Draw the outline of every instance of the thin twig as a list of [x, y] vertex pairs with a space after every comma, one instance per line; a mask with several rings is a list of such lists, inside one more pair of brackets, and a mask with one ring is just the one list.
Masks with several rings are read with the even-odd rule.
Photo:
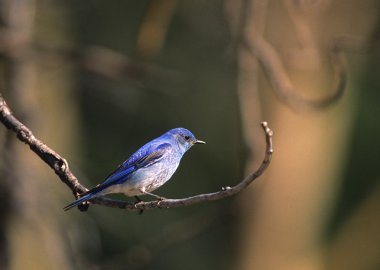
[[[195, 196], [179, 199], [168, 199], [145, 202], [140, 202], [136, 204], [123, 201], [110, 199], [103, 197], [96, 198], [90, 201], [90, 203], [104, 205], [109, 207], [125, 209], [133, 211], [138, 211], [156, 208], [171, 208], [191, 205], [211, 201], [219, 200], [236, 194], [243, 190], [266, 170], [270, 163], [273, 152], [272, 139], [273, 133], [266, 122], [262, 122], [261, 125], [264, 131], [266, 140], [266, 148], [264, 158], [259, 168], [236, 185], [231, 187], [223, 187], [222, 190], [211, 193], [195, 195]], [[19, 140], [29, 145], [30, 149], [34, 152], [46, 163], [50, 166], [59, 177], [73, 192], [76, 197], [87, 190], [84, 186], [80, 184], [78, 180], [70, 170], [67, 161], [41, 141], [34, 136], [30, 129], [29, 129], [15, 117], [8, 106], [0, 93], [0, 121], [9, 129], [15, 132]], [[82, 205], [79, 210], [85, 210], [88, 208]]]

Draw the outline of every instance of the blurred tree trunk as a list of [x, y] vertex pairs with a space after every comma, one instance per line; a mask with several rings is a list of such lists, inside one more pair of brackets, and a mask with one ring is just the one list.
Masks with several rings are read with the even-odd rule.
[[[313, 113], [295, 112], [274, 98], [268, 85], [261, 82], [266, 77], [258, 76], [260, 80], [260, 89], [264, 94], [264, 109], [270, 108], [264, 120], [268, 120], [275, 133], [274, 140], [275, 154], [268, 172], [253, 187], [247, 195], [249, 200], [242, 199], [242, 203], [247, 204], [243, 208], [244, 225], [242, 233], [243, 245], [243, 257], [241, 269], [325, 269], [326, 258], [323, 247], [323, 235], [339, 185], [339, 177], [344, 159], [346, 143], [350, 136], [354, 102], [351, 91], [347, 89], [342, 99], [330, 109]], [[374, 18], [371, 7], [372, 1], [320, 1], [312, 7], [311, 2], [283, 1], [268, 1], [270, 5], [267, 15], [265, 37], [275, 48], [280, 55], [290, 77], [302, 95], [314, 97], [324, 95], [329, 89], [329, 68], [326, 53], [317, 50], [339, 34], [366, 36], [370, 30]], [[256, 118], [243, 108], [251, 105], [242, 102], [244, 125], [248, 140], [248, 145], [254, 143], [249, 127]], [[350, 24], [353, 9], [355, 12], [355, 25]], [[252, 1], [251, 9], [257, 7], [257, 1]], [[249, 161], [246, 167], [251, 170], [253, 161]], [[255, 82], [251, 82], [251, 89], [256, 89]], [[246, 72], [240, 64], [240, 73]], [[261, 152], [254, 154], [260, 159]], [[252, 24], [256, 23], [252, 19], [247, 21]], [[254, 205], [251, 198], [255, 198]], [[290, 5], [301, 5], [296, 7]]]
[[[75, 148], [75, 141], [76, 128], [75, 109], [75, 101], [70, 93], [69, 74], [66, 68], [58, 65], [46, 67], [37, 64], [37, 59], [30, 57], [31, 45], [36, 37], [40, 40], [52, 43], [61, 44], [66, 37], [65, 31], [59, 11], [58, 3], [48, 1], [40, 4], [38, 8], [34, 0], [2, 0], [1, 5], [4, 41], [8, 44], [5, 53], [6, 59], [3, 65], [4, 71], [4, 94], [15, 113], [19, 117], [30, 127], [35, 134], [58, 151], [69, 158]], [[2, 234], [6, 236], [6, 240], [0, 242], [2, 254], [2, 269], [72, 269], [72, 254], [68, 246], [69, 239], [62, 233], [69, 224], [62, 212], [61, 208], [63, 204], [62, 195], [67, 193], [64, 187], [57, 179], [56, 175], [33, 153], [26, 146], [16, 139], [12, 133], [8, 132], [6, 136], [6, 141], [3, 145], [5, 151], [1, 152], [1, 159], [5, 161], [2, 167], [2, 185], [11, 193], [1, 197], [1, 205], [10, 207], [3, 207], [1, 225]], [[36, 17], [41, 25], [35, 25]]]
[[380, 265], [380, 214], [380, 186], [378, 185], [370, 194], [354, 211], [343, 227], [334, 238], [328, 252], [327, 269], [343, 269], [347, 270], [366, 269], [379, 269]]

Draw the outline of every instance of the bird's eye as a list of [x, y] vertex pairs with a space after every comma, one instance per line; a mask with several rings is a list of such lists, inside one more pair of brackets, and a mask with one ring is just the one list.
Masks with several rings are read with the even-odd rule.
[[186, 141], [190, 139], [190, 136], [187, 135], [185, 136], [184, 137]]

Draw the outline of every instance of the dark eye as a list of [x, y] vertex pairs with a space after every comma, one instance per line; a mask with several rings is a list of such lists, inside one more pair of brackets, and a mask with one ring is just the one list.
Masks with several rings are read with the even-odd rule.
[[187, 135], [185, 136], [184, 137], [186, 141], [190, 139], [190, 136]]

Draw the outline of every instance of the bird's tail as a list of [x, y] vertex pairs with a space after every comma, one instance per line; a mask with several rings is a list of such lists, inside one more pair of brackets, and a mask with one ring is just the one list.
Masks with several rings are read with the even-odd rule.
[[82, 197], [69, 204], [62, 209], [65, 211], [70, 210], [72, 208], [79, 205], [84, 202], [85, 202], [93, 198], [97, 193], [89, 193]]

